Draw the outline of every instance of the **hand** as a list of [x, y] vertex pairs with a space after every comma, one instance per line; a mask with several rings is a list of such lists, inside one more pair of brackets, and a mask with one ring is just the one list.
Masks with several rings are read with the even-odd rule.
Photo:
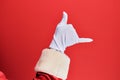
[[56, 30], [54, 34], [53, 39], [50, 45], [50, 49], [51, 48], [55, 49], [64, 53], [64, 52], [66, 48], [67, 47], [71, 46], [75, 44], [80, 43], [92, 42], [94, 40], [90, 38], [80, 38], [77, 33], [72, 24], [67, 24], [68, 16], [66, 12], [63, 12], [63, 16], [61, 22], [60, 20], [60, 24], [59, 22], [56, 28]]

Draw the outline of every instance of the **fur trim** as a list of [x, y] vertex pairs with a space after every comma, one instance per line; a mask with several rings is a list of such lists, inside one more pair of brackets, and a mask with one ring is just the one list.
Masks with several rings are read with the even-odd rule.
[[38, 72], [40, 71], [43, 72], [50, 74], [57, 77], [65, 80], [67, 78], [69, 67], [70, 62], [70, 58], [65, 54], [59, 52], [53, 49], [44, 49], [42, 52], [41, 56], [37, 63], [35, 67], [35, 71]]

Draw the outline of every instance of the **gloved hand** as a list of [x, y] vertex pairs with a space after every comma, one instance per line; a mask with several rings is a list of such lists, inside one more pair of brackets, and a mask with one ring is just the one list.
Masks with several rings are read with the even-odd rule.
[[62, 52], [63, 54], [65, 50], [67, 47], [68, 47], [78, 43], [92, 42], [93, 40], [90, 38], [79, 38], [78, 34], [77, 34], [75, 29], [74, 28], [72, 24], [67, 24], [68, 16], [66, 12], [63, 12], [63, 16], [61, 22], [60, 20], [60, 24], [59, 22], [56, 28], [56, 30], [54, 34], [53, 39], [49, 47], [53, 49], [55, 49]]

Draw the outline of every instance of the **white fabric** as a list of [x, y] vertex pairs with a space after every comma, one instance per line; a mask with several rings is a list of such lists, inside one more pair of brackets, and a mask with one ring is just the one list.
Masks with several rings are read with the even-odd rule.
[[61, 54], [60, 52], [53, 49], [43, 49], [42, 53], [35, 67], [35, 71], [38, 72], [44, 72], [57, 77], [62, 79], [63, 80], [67, 79], [69, 69], [70, 63], [70, 58], [65, 54]]
[[67, 24], [67, 22], [68, 16], [66, 12], [63, 12], [63, 17], [59, 24], [57, 25], [56, 30], [54, 34], [53, 39], [49, 47], [57, 50], [62, 52], [63, 54], [66, 48], [67, 47], [71, 46], [77, 43], [82, 43], [94, 41], [90, 38], [79, 38], [78, 34], [77, 34], [75, 29], [74, 28], [72, 24]]

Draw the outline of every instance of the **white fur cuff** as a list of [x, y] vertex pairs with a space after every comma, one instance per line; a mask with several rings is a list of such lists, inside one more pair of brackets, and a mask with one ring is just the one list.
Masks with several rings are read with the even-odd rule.
[[42, 52], [41, 56], [37, 63], [35, 67], [35, 71], [37, 72], [41, 71], [52, 75], [65, 80], [67, 78], [69, 67], [70, 62], [70, 58], [65, 54], [59, 52], [53, 49], [44, 49]]

